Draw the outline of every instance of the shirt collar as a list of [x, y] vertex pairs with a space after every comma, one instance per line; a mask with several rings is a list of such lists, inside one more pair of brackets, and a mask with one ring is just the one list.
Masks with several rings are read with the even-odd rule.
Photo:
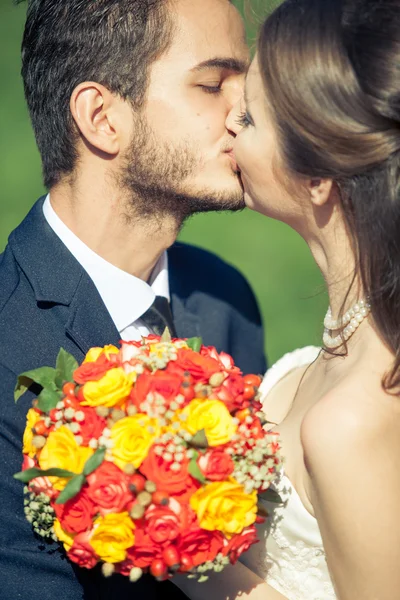
[[139, 319], [153, 303], [156, 295], [163, 296], [170, 300], [168, 272], [168, 259], [167, 252], [163, 253], [155, 267], [148, 283], [122, 270], [108, 262], [92, 250], [69, 229], [58, 216], [52, 207], [49, 194], [43, 204], [43, 212], [46, 219], [52, 229], [88, 274], [96, 287], [119, 333]]

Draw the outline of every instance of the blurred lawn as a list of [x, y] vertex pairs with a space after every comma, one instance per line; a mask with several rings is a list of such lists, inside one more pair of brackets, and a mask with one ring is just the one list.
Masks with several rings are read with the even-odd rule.
[[[327, 301], [319, 273], [303, 240], [286, 226], [246, 210], [240, 214], [213, 214], [196, 216], [190, 220], [181, 235], [182, 240], [210, 249], [239, 268], [249, 280], [257, 296], [262, 312], [266, 328], [266, 346], [270, 363], [287, 351], [308, 344], [319, 344], [323, 314]], [[0, 78], [1, 84], [0, 107], [0, 172], [1, 192], [0, 215], [0, 250], [4, 247], [10, 231], [20, 222], [36, 199], [43, 193], [40, 162], [24, 101], [20, 74], [20, 45], [24, 23], [25, 5], [13, 6], [12, 0], [0, 0]], [[249, 28], [249, 38], [254, 41], [256, 29], [256, 21], [261, 19], [260, 13], [278, 2], [278, 0], [256, 0], [253, 17], [246, 12], [252, 23]]]

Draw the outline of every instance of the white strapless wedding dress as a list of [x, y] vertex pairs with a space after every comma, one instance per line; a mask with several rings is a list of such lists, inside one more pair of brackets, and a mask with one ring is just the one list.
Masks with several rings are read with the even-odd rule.
[[[328, 570], [321, 536], [317, 521], [306, 509], [287, 476], [282, 471], [279, 481], [273, 485], [284, 501], [283, 506], [262, 501], [270, 516], [264, 524], [258, 526], [259, 542], [251, 547], [249, 551], [241, 556], [241, 562], [258, 575], [289, 600], [332, 600], [336, 598]], [[261, 389], [264, 399], [280, 379], [296, 368], [307, 365], [314, 361], [321, 349], [314, 347], [307, 347], [287, 354], [274, 365], [266, 374]]]

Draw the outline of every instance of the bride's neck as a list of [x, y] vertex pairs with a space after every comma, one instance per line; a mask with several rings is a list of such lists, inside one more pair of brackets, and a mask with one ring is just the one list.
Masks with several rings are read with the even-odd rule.
[[329, 304], [331, 308], [333, 317], [337, 317], [342, 309], [347, 310], [365, 296], [356, 269], [356, 261], [350, 237], [340, 216], [330, 221], [324, 228], [310, 234], [306, 241], [315, 260], [322, 273], [326, 284], [329, 297]]

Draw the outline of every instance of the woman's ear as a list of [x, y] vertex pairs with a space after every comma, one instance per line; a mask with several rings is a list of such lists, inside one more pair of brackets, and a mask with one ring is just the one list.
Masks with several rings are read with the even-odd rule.
[[99, 151], [108, 155], [115, 156], [120, 150], [120, 143], [117, 130], [115, 126], [118, 120], [115, 116], [115, 109], [116, 97], [106, 88], [96, 82], [83, 82], [76, 87], [73, 92], [70, 101], [70, 109], [77, 127], [85, 141]]
[[330, 179], [321, 179], [315, 178], [309, 180], [307, 184], [308, 189], [310, 194], [310, 199], [314, 206], [323, 206], [328, 203], [331, 197], [332, 192], [333, 188], [333, 181]]

